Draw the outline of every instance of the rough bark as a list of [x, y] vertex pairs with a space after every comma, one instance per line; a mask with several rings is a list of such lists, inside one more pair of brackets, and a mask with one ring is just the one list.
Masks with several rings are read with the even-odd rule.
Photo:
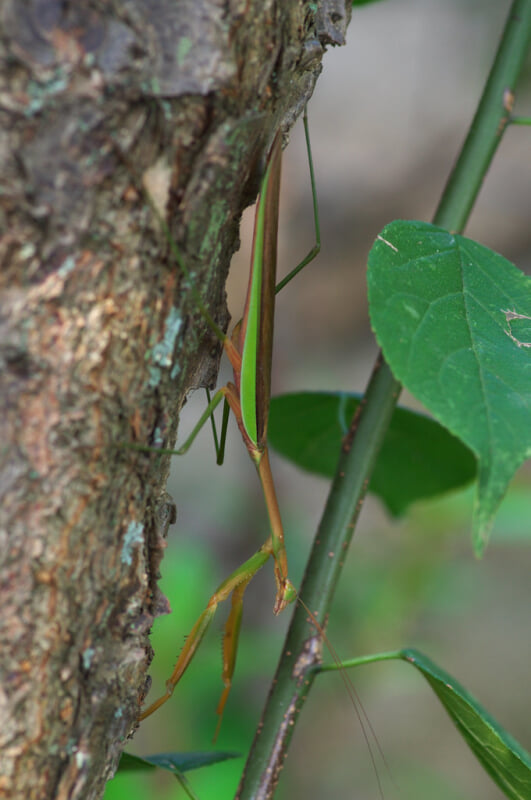
[[0, 719], [0, 798], [98, 798], [115, 769], [124, 744], [133, 730], [145, 689], [151, 653], [147, 637], [153, 618], [167, 607], [155, 585], [173, 505], [164, 491], [168, 459], [120, 447], [126, 443], [173, 445], [178, 412], [187, 390], [214, 379], [220, 348], [199, 315], [186, 278], [175, 263], [157, 219], [139, 187], [142, 181], [155, 197], [211, 314], [223, 329], [228, 322], [223, 288], [231, 255], [238, 244], [238, 217], [256, 193], [264, 156], [278, 128], [288, 130], [312, 92], [325, 46], [343, 42], [348, 13], [340, 0], [318, 5], [298, 0], [119, 0], [115, 2], [65, 3], [58, 0], [5, 0], [1, 10], [0, 164], [0, 288], [2, 436], [0, 551], [2, 584]]

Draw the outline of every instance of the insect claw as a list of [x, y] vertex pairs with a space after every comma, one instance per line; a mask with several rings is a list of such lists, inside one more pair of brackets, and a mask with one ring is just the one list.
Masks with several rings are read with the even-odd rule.
[[274, 609], [273, 610], [275, 615], [279, 614], [291, 603], [297, 598], [297, 591], [289, 579], [285, 579], [278, 582], [279, 588], [275, 601]]

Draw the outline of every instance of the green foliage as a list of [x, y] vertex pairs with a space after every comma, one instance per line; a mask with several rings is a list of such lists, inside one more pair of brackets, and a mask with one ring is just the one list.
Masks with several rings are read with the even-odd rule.
[[473, 527], [476, 551], [481, 553], [487, 540], [495, 512], [515, 471], [531, 453], [531, 363], [530, 358], [531, 280], [504, 258], [474, 241], [422, 222], [396, 221], [385, 227], [370, 252], [368, 278], [371, 321], [378, 341], [396, 377], [451, 431], [470, 447], [477, 456], [479, 481]]
[[242, 757], [240, 754], [227, 752], [200, 752], [178, 753], [170, 752], [166, 753], [160, 753], [144, 756], [138, 756], [123, 752], [117, 772], [128, 772], [153, 769], [157, 767], [164, 769], [174, 774], [178, 774], [219, 763], [229, 759]]
[[[380, 497], [392, 515], [399, 516], [416, 500], [433, 497], [453, 489], [461, 488], [475, 478], [476, 472], [475, 460], [469, 449], [436, 422], [423, 415], [401, 408], [396, 408], [369, 484], [369, 491]], [[360, 401], [360, 395], [341, 393], [306, 392], [280, 396], [271, 400], [269, 428], [269, 441], [273, 448], [301, 468], [328, 478], [333, 478], [336, 467], [342, 439]]]
[[523, 749], [485, 709], [451, 676], [439, 667], [425, 655], [414, 649], [406, 649], [400, 654], [402, 658], [415, 666], [424, 676], [443, 705], [461, 734], [484, 768], [504, 793], [510, 800], [528, 800], [531, 796], [531, 755]]
[[198, 800], [184, 773], [193, 770], [219, 763], [234, 758], [238, 758], [239, 754], [219, 752], [204, 752], [180, 753], [166, 752], [142, 757], [127, 753], [123, 753], [118, 768], [118, 774], [132, 773], [160, 768], [169, 772], [175, 777], [186, 795], [192, 800]]
[[[358, 667], [363, 664], [396, 659], [401, 659], [415, 666], [425, 678], [449, 715], [458, 730], [482, 766], [510, 800], [527, 800], [531, 795], [531, 756], [481, 705], [459, 682], [424, 654], [414, 648], [407, 648], [399, 651], [377, 654], [343, 662], [342, 668]], [[318, 668], [319, 672], [333, 671], [338, 669], [338, 665], [334, 663]]]
[[[239, 756], [238, 754], [219, 752], [203, 752], [183, 753], [165, 752], [142, 757], [123, 752], [118, 769], [118, 775], [149, 771], [159, 768], [165, 770], [173, 775], [184, 792], [191, 800], [198, 800], [184, 773], [193, 770], [219, 763]], [[129, 796], [131, 800], [131, 791]]]

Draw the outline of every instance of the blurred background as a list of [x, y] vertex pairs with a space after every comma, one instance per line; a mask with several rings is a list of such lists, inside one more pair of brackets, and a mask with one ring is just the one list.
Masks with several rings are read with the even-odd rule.
[[[472, 118], [510, 6], [509, 0], [388, 0], [354, 10], [346, 47], [329, 52], [309, 110], [323, 240], [322, 253], [277, 299], [273, 393], [307, 389], [363, 391], [377, 350], [368, 321], [365, 278], [367, 254], [378, 231], [395, 217], [430, 220]], [[406, 518], [392, 521], [375, 498], [367, 498], [327, 631], [341, 658], [406, 646], [418, 647], [459, 680], [524, 747], [531, 749], [529, 666], [531, 659], [530, 570], [531, 470], [525, 465], [515, 478], [498, 515], [491, 542], [481, 563], [473, 555], [470, 534], [473, 489], [412, 507]], [[162, 567], [162, 589], [170, 599], [173, 615], [158, 620], [154, 631], [153, 698], [161, 693], [186, 636], [217, 584], [250, 555], [267, 536], [266, 514], [257, 478], [232, 420], [225, 466], [216, 468], [211, 433], [206, 429], [187, 456], [175, 460], [171, 492], [179, 510]], [[421, 676], [406, 663], [390, 662], [360, 668], [350, 674], [378, 736], [397, 790], [379, 763], [386, 798], [416, 800], [498, 800], [503, 797], [473, 757]], [[378, 799], [378, 788], [367, 746], [339, 675], [321, 675], [301, 718], [280, 783], [278, 797]], [[272, 568], [268, 564], [247, 591], [237, 669], [216, 749], [241, 752], [242, 758], [187, 775], [200, 800], [232, 798], [277, 660], [290, 611], [275, 619]], [[465, 233], [505, 255], [523, 271], [531, 274], [531, 129], [515, 126], [507, 132]], [[221, 690], [221, 632], [227, 609], [220, 608], [208, 636], [171, 701], [141, 727], [129, 749], [136, 753], [210, 749], [217, 719], [215, 711]], [[275, 458], [273, 465], [287, 537], [291, 579], [298, 586], [327, 492], [327, 482], [301, 473]], [[279, 270], [287, 273], [313, 245], [311, 195], [303, 135], [299, 124], [284, 155]], [[104, 800], [186, 797], [171, 775], [119, 777], [109, 783]], [[242, 224], [242, 247], [231, 270], [229, 301], [233, 320], [240, 317], [247, 280], [253, 213], [249, 209]], [[204, 393], [197, 393], [182, 411], [181, 440], [204, 408]], [[514, 112], [531, 114], [531, 66], [529, 62]], [[401, 404], [420, 408], [413, 399], [403, 394]], [[231, 378], [225, 364], [219, 382]]]

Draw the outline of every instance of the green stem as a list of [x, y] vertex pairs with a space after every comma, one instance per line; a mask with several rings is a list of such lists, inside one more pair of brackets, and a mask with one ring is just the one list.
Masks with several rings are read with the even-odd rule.
[[[380, 358], [374, 370], [365, 395], [358, 408], [344, 441], [336, 473], [309, 560], [300, 593], [301, 598], [322, 625], [326, 617], [367, 487], [367, 477], [371, 471], [393, 412], [400, 386], [394, 379], [389, 368]], [[273, 795], [296, 721], [315, 676], [314, 668], [320, 661], [322, 643], [320, 635], [309, 621], [301, 604], [294, 613], [272, 688], [251, 750], [237, 795], [240, 800], [265, 800]]]
[[456, 164], [450, 176], [434, 218], [433, 223], [454, 232], [463, 232], [473, 206], [501, 138], [510, 120], [510, 114], [514, 100], [515, 87], [529, 47], [531, 32], [531, 0], [515, 0], [511, 7], [501, 41], [482, 96]]
[[[369, 478], [401, 388], [381, 356], [377, 360], [365, 395], [344, 442], [337, 470], [312, 550], [301, 589], [301, 598], [322, 624], [328, 615], [333, 595], [362, 504]], [[531, 35], [531, 0], [514, 0], [498, 51], [468, 136], [446, 187], [433, 222], [454, 231], [463, 230], [488, 168], [508, 122], [514, 86], [525, 57]], [[248, 759], [237, 794], [238, 800], [265, 800], [273, 796], [296, 723], [315, 676], [315, 667], [320, 661], [321, 641], [301, 605], [295, 611], [268, 699]]]
[[390, 651], [344, 660], [339, 664], [334, 663], [326, 664], [320, 664], [316, 666], [314, 671], [318, 674], [323, 672], [334, 671], [357, 667], [365, 664], [391, 660], [404, 659], [403, 650]]
[[184, 774], [180, 773], [176, 773], [175, 776], [177, 780], [181, 787], [190, 799], [191, 800], [199, 800], [198, 796], [195, 793], [192, 789], [188, 780]]

